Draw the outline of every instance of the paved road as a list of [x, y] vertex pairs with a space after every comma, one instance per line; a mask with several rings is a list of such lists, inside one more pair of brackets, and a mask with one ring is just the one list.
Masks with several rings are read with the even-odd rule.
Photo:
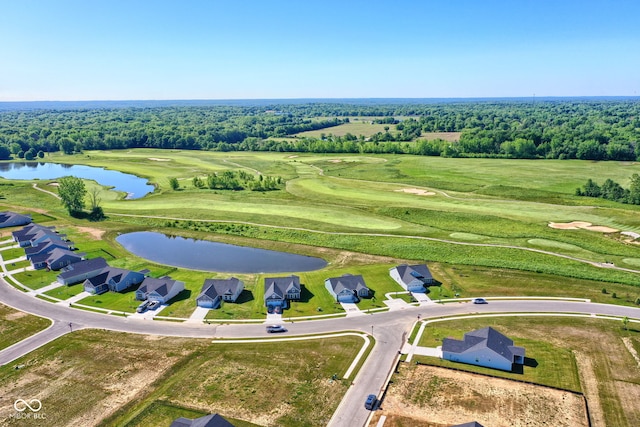
[[[534, 300], [505, 300], [491, 302], [485, 305], [475, 305], [468, 303], [433, 304], [362, 316], [298, 322], [287, 325], [288, 335], [312, 334], [356, 330], [373, 334], [376, 340], [373, 350], [330, 422], [334, 426], [360, 426], [366, 423], [370, 412], [363, 407], [365, 396], [371, 393], [380, 394], [388, 375], [395, 365], [396, 358], [408, 332], [419, 315], [424, 319], [443, 316], [478, 313], [507, 312], [539, 313], [543, 312], [596, 314], [640, 318], [640, 308], [581, 302]], [[93, 328], [135, 333], [186, 337], [213, 338], [268, 337], [264, 325], [242, 324], [211, 325], [167, 322], [119, 317], [70, 308], [31, 297], [0, 280], [0, 301], [22, 311], [50, 318], [54, 321], [52, 327], [26, 340], [0, 352], [0, 365], [9, 363], [16, 358], [58, 337], [70, 332], [70, 322], [73, 329]]]

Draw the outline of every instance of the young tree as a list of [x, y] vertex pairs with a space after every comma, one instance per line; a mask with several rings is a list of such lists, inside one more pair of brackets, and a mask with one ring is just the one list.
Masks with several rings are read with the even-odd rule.
[[178, 190], [180, 187], [178, 180], [174, 177], [173, 177], [169, 179], [169, 183], [172, 189], [174, 190]]
[[59, 179], [58, 182], [59, 186], [58, 191], [62, 203], [71, 215], [77, 214], [83, 210], [84, 206], [84, 198], [86, 194], [86, 191], [84, 183], [81, 179], [73, 176], [67, 176]]
[[91, 206], [91, 211], [89, 216], [92, 221], [99, 221], [105, 218], [104, 212], [100, 204], [101, 200], [99, 196], [100, 192], [100, 188], [94, 187], [89, 193], [89, 198]]

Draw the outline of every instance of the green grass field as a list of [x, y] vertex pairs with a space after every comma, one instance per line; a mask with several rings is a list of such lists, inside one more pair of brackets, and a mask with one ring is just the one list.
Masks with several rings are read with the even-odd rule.
[[[639, 207], [574, 196], [574, 190], [590, 178], [600, 182], [608, 178], [627, 186], [630, 174], [640, 172], [639, 164], [626, 163], [541, 160], [469, 159], [387, 155], [377, 156], [231, 152], [225, 153], [138, 149], [125, 151], [94, 151], [72, 156], [53, 154], [50, 160], [110, 167], [145, 177], [157, 186], [155, 193], [139, 200], [123, 200], [105, 189], [102, 204], [108, 218], [96, 224], [68, 217], [62, 206], [51, 202], [51, 196], [32, 189], [29, 183], [13, 182], [5, 187], [6, 197], [25, 211], [38, 206], [50, 207], [43, 219], [63, 230], [88, 257], [104, 256], [111, 265], [133, 269], [150, 268], [155, 276], [167, 274], [186, 283], [187, 291], [162, 313], [167, 316], [188, 317], [195, 307], [195, 300], [205, 278], [225, 276], [156, 265], [127, 253], [114, 241], [118, 233], [140, 230], [153, 230], [194, 237], [325, 257], [331, 263], [323, 270], [301, 274], [309, 292], [301, 303], [294, 303], [288, 314], [295, 316], [342, 312], [323, 288], [324, 279], [338, 273], [369, 274], [367, 265], [381, 270], [372, 277], [376, 298], [361, 302], [362, 309], [380, 307], [382, 294], [395, 290], [384, 270], [394, 263], [406, 261], [428, 262], [445, 271], [451, 266], [467, 270], [468, 280], [445, 274], [443, 293], [460, 293], [465, 296], [514, 294], [586, 297], [621, 304], [632, 304], [638, 294], [638, 273], [593, 267], [580, 260], [638, 269], [640, 262], [637, 245], [626, 243], [618, 233], [603, 233], [584, 230], [559, 230], [548, 227], [549, 222], [585, 221], [619, 230], [640, 231]], [[193, 188], [191, 178], [230, 169], [279, 176], [286, 180], [285, 190], [266, 192], [209, 190]], [[228, 304], [208, 316], [213, 319], [259, 318], [264, 315], [262, 275], [243, 275], [247, 291], [241, 304]], [[119, 310], [133, 310], [133, 301], [126, 295], [91, 297], [82, 303]], [[17, 276], [36, 290], [54, 280], [54, 273], [28, 272]], [[340, 262], [342, 253], [379, 257], [363, 263]], [[484, 277], [488, 270], [492, 276], [516, 275], [520, 278], [507, 286]], [[177, 192], [170, 189], [167, 177], [178, 177], [182, 187]], [[99, 229], [105, 233], [98, 239], [79, 227]], [[563, 287], [548, 285], [549, 277], [562, 278]], [[577, 261], [539, 252], [544, 251], [577, 258]], [[418, 195], [417, 190], [432, 191], [432, 195]], [[356, 121], [349, 126], [374, 126]], [[596, 294], [604, 287], [612, 290], [607, 294]]]
[[0, 304], [0, 350], [10, 346], [48, 327], [51, 323], [49, 320], [39, 317], [20, 312], [4, 305]]

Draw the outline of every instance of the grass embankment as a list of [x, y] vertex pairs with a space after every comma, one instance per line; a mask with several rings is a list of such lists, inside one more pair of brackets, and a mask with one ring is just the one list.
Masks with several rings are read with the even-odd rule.
[[[158, 405], [190, 410], [190, 414], [217, 413], [234, 418], [241, 415], [244, 420], [260, 425], [325, 425], [350, 384], [348, 380], [331, 381], [332, 374], [343, 375], [362, 345], [360, 337], [339, 337], [301, 342], [230, 344], [190, 339], [149, 337], [101, 331], [80, 331], [61, 338], [16, 361], [25, 367], [19, 370], [6, 366], [0, 368], [0, 413], [0, 419], [5, 419], [12, 410], [11, 403], [18, 397], [27, 395], [41, 400], [47, 416], [47, 426], [83, 425], [143, 425], [148, 413], [165, 412]], [[184, 412], [170, 410], [166, 417], [183, 416]]]
[[0, 304], [0, 350], [10, 346], [38, 332], [47, 328], [52, 323], [47, 319], [43, 318], [18, 311], [4, 305]]
[[[523, 380], [546, 385], [585, 392], [592, 420], [598, 420], [598, 425], [635, 426], [640, 422], [640, 402], [627, 397], [640, 394], [640, 372], [637, 368], [638, 364], [629, 349], [640, 350], [640, 331], [635, 324], [630, 324], [628, 330], [623, 329], [622, 322], [598, 319], [555, 317], [498, 317], [488, 318], [455, 320], [428, 324], [419, 344], [432, 347], [440, 344], [443, 337], [462, 339], [463, 333], [490, 325], [512, 339], [516, 345], [525, 347], [530, 366], [524, 366], [524, 374], [514, 374], [426, 357], [415, 357], [420, 361], [438, 366], [446, 366], [501, 377]], [[437, 388], [426, 388], [424, 396], [437, 395]], [[402, 378], [394, 378], [394, 384]]]

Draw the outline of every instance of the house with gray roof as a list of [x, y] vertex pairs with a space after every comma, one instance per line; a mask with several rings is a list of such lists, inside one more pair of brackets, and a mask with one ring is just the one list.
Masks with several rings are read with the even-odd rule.
[[176, 296], [185, 289], [185, 282], [174, 280], [167, 276], [160, 278], [156, 278], [146, 277], [142, 282], [136, 293], [136, 299], [142, 301], [146, 300], [151, 301], [158, 301], [162, 304], [166, 304], [170, 300]]
[[234, 277], [227, 279], [205, 279], [200, 295], [196, 299], [197, 305], [200, 307], [213, 309], [218, 308], [221, 306], [222, 301], [235, 302], [243, 290], [244, 288], [244, 283], [240, 280]]
[[224, 418], [218, 414], [211, 414], [209, 415], [194, 419], [189, 419], [184, 417], [180, 417], [171, 423], [170, 427], [235, 427]]
[[31, 243], [31, 239], [36, 235], [38, 231], [43, 231], [47, 232], [52, 236], [58, 236], [53, 226], [49, 227], [38, 224], [33, 223], [26, 226], [19, 230], [12, 232], [13, 240], [16, 242], [22, 247], [32, 246]]
[[412, 265], [402, 264], [395, 267], [391, 268], [389, 273], [392, 278], [406, 290], [410, 292], [424, 293], [427, 291], [427, 287], [433, 283], [433, 278], [427, 264]]
[[55, 248], [50, 252], [39, 254], [32, 257], [30, 261], [34, 269], [42, 269], [46, 268], [50, 270], [59, 270], [67, 266], [80, 261], [84, 259], [84, 253], [76, 253], [67, 249]]
[[72, 264], [62, 269], [60, 273], [57, 277], [58, 282], [64, 285], [70, 285], [76, 283], [82, 282], [87, 279], [97, 275], [108, 266], [106, 261], [103, 257], [93, 258], [94, 259], [83, 260]]
[[462, 423], [464, 424], [458, 424], [450, 427], [483, 427], [481, 424], [476, 421], [471, 421], [473, 422]]
[[110, 291], [115, 292], [121, 292], [127, 289], [142, 283], [149, 271], [143, 270], [136, 272], [129, 270], [107, 266], [101, 270], [98, 274], [85, 280], [82, 286], [86, 292], [97, 295]]
[[49, 253], [55, 248], [70, 250], [74, 247], [72, 242], [66, 242], [58, 238], [50, 237], [49, 239], [42, 241], [35, 246], [27, 247], [24, 249], [26, 257], [29, 261], [34, 255]]
[[34, 247], [44, 242], [52, 240], [66, 241], [66, 235], [57, 233], [51, 229], [44, 228], [37, 230], [30, 236], [29, 243], [32, 247]]
[[474, 331], [465, 333], [463, 340], [458, 340], [451, 338], [444, 338], [442, 342], [442, 358], [447, 360], [481, 366], [508, 371], [513, 371], [513, 364], [524, 364], [525, 350], [523, 347], [514, 346], [512, 340], [491, 327], [486, 327]]
[[346, 274], [339, 277], [329, 278], [325, 280], [325, 286], [329, 293], [335, 298], [337, 302], [354, 303], [358, 303], [361, 297], [368, 297], [370, 293], [370, 289], [366, 285], [362, 275], [357, 275]]
[[24, 215], [9, 211], [0, 212], [0, 228], [4, 228], [25, 225], [31, 223], [32, 219], [30, 215]]
[[264, 281], [265, 291], [264, 296], [265, 304], [268, 309], [284, 309], [289, 307], [289, 301], [294, 300], [299, 300], [301, 296], [301, 287], [299, 277], [295, 275], [285, 277], [265, 278]]

